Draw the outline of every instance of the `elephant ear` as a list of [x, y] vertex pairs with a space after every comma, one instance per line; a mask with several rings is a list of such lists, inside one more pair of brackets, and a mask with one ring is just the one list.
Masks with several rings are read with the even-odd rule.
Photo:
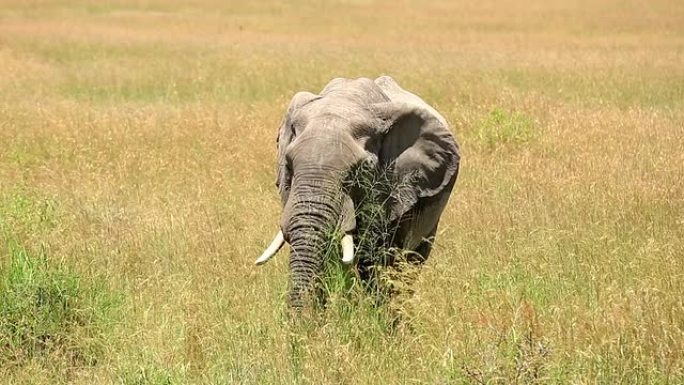
[[287, 203], [292, 175], [287, 165], [286, 155], [286, 148], [296, 137], [298, 128], [294, 117], [298, 109], [320, 97], [309, 92], [298, 92], [292, 99], [282, 120], [279, 129], [278, 135], [276, 140], [277, 146], [277, 171], [275, 184], [278, 188], [283, 204]]
[[382, 138], [378, 156], [381, 165], [391, 172], [394, 180], [397, 184], [391, 196], [390, 220], [395, 220], [400, 218], [414, 206], [419, 199], [435, 196], [448, 186], [457, 173], [460, 159], [458, 147], [444, 119], [421, 106], [410, 103], [387, 102], [375, 105], [375, 111], [380, 121]]

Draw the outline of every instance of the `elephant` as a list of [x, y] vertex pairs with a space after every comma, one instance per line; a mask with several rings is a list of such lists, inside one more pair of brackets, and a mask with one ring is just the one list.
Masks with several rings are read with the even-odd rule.
[[290, 280], [288, 299], [290, 307], [301, 309], [306, 306], [316, 279], [323, 271], [324, 260], [320, 248], [326, 229], [336, 225], [344, 234], [341, 239], [342, 263], [354, 264], [354, 238], [357, 225], [356, 209], [361, 194], [345, 190], [344, 185], [352, 170], [364, 166], [388, 172], [397, 183], [387, 204], [386, 219], [396, 230], [391, 246], [414, 252], [412, 263], [420, 265], [429, 257], [439, 221], [457, 178], [460, 160], [460, 150], [445, 118], [418, 96], [404, 89], [390, 76], [381, 76], [374, 80], [367, 78], [350, 79], [336, 78], [329, 82], [318, 95], [303, 90], [293, 96], [280, 125], [277, 137], [277, 168], [276, 183], [283, 206], [279, 232], [256, 262], [258, 266], [271, 259], [286, 242], [291, 248], [289, 264]]

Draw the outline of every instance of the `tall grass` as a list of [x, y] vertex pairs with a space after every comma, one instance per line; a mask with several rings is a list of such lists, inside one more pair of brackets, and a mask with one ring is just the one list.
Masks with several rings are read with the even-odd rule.
[[[3, 288], [0, 381], [19, 384], [92, 383], [157, 384], [254, 383], [679, 383], [684, 381], [684, 284], [681, 278], [684, 250], [684, 130], [684, 72], [682, 2], [667, 0], [644, 3], [599, 1], [453, 2], [239, 2], [154, 0], [142, 2], [2, 2], [0, 13], [0, 269]], [[402, 293], [381, 307], [354, 273], [339, 264], [339, 247], [330, 248], [326, 306], [298, 327], [287, 320], [288, 263], [285, 251], [258, 270], [251, 264], [276, 230], [281, 208], [273, 183], [275, 130], [291, 95], [300, 90], [318, 91], [333, 77], [379, 76], [389, 74], [446, 115], [461, 146], [462, 165], [453, 196], [442, 218], [430, 259], [414, 278], [394, 281]], [[390, 232], [381, 221], [382, 205], [372, 204], [360, 213], [370, 235], [358, 237], [361, 253], [380, 260], [389, 255], [373, 241]], [[395, 309], [399, 309], [402, 321], [394, 325]]]
[[34, 255], [16, 244], [9, 244], [10, 265], [0, 268], [0, 342], [0, 359], [4, 366], [22, 366], [33, 360], [57, 370], [86, 367], [96, 365], [104, 352], [107, 341], [106, 334], [116, 319], [117, 299], [100, 283], [83, 282], [79, 277], [60, 266], [50, 267], [45, 254]]

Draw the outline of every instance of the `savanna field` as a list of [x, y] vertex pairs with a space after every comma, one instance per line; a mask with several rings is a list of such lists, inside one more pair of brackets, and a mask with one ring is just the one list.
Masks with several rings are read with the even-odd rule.
[[[677, 1], [528, 1], [524, 2], [372, 1], [192, 1], [0, 1], [0, 383], [7, 384], [621, 384], [684, 384], [684, 3]], [[436, 107], [450, 122], [463, 152], [459, 180], [441, 222], [434, 251], [399, 307], [404, 317], [397, 328], [358, 291], [349, 273], [332, 276], [330, 306], [295, 326], [287, 310], [288, 262], [285, 250], [266, 266], [252, 265], [277, 230], [282, 207], [274, 184], [276, 130], [292, 94], [303, 89], [317, 93], [332, 77], [376, 77], [386, 73]]]

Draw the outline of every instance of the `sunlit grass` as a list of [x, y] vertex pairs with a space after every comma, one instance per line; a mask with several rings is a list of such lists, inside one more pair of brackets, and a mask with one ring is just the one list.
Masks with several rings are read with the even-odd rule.
[[[0, 378], [11, 383], [75, 383], [172, 384], [195, 383], [678, 383], [684, 381], [684, 265], [684, 105], [681, 2], [663, 0], [646, 4], [539, 2], [514, 3], [376, 2], [123, 2], [5, 2], [0, 9], [0, 265], [3, 279], [1, 325], [34, 325], [19, 334], [2, 331]], [[295, 324], [286, 306], [288, 260], [284, 251], [266, 265], [255, 269], [253, 261], [276, 231], [281, 208], [274, 183], [276, 129], [291, 95], [300, 90], [317, 91], [334, 77], [378, 76], [387, 73], [434, 105], [451, 123], [463, 155], [459, 179], [443, 217], [431, 257], [402, 297], [382, 305], [341, 262], [332, 263], [324, 282], [327, 305]], [[372, 253], [371, 240], [387, 231], [379, 225], [357, 240]], [[338, 261], [340, 249], [331, 247], [328, 260]], [[382, 215], [373, 204], [359, 214]], [[49, 302], [35, 302], [36, 293], [48, 293]]]

